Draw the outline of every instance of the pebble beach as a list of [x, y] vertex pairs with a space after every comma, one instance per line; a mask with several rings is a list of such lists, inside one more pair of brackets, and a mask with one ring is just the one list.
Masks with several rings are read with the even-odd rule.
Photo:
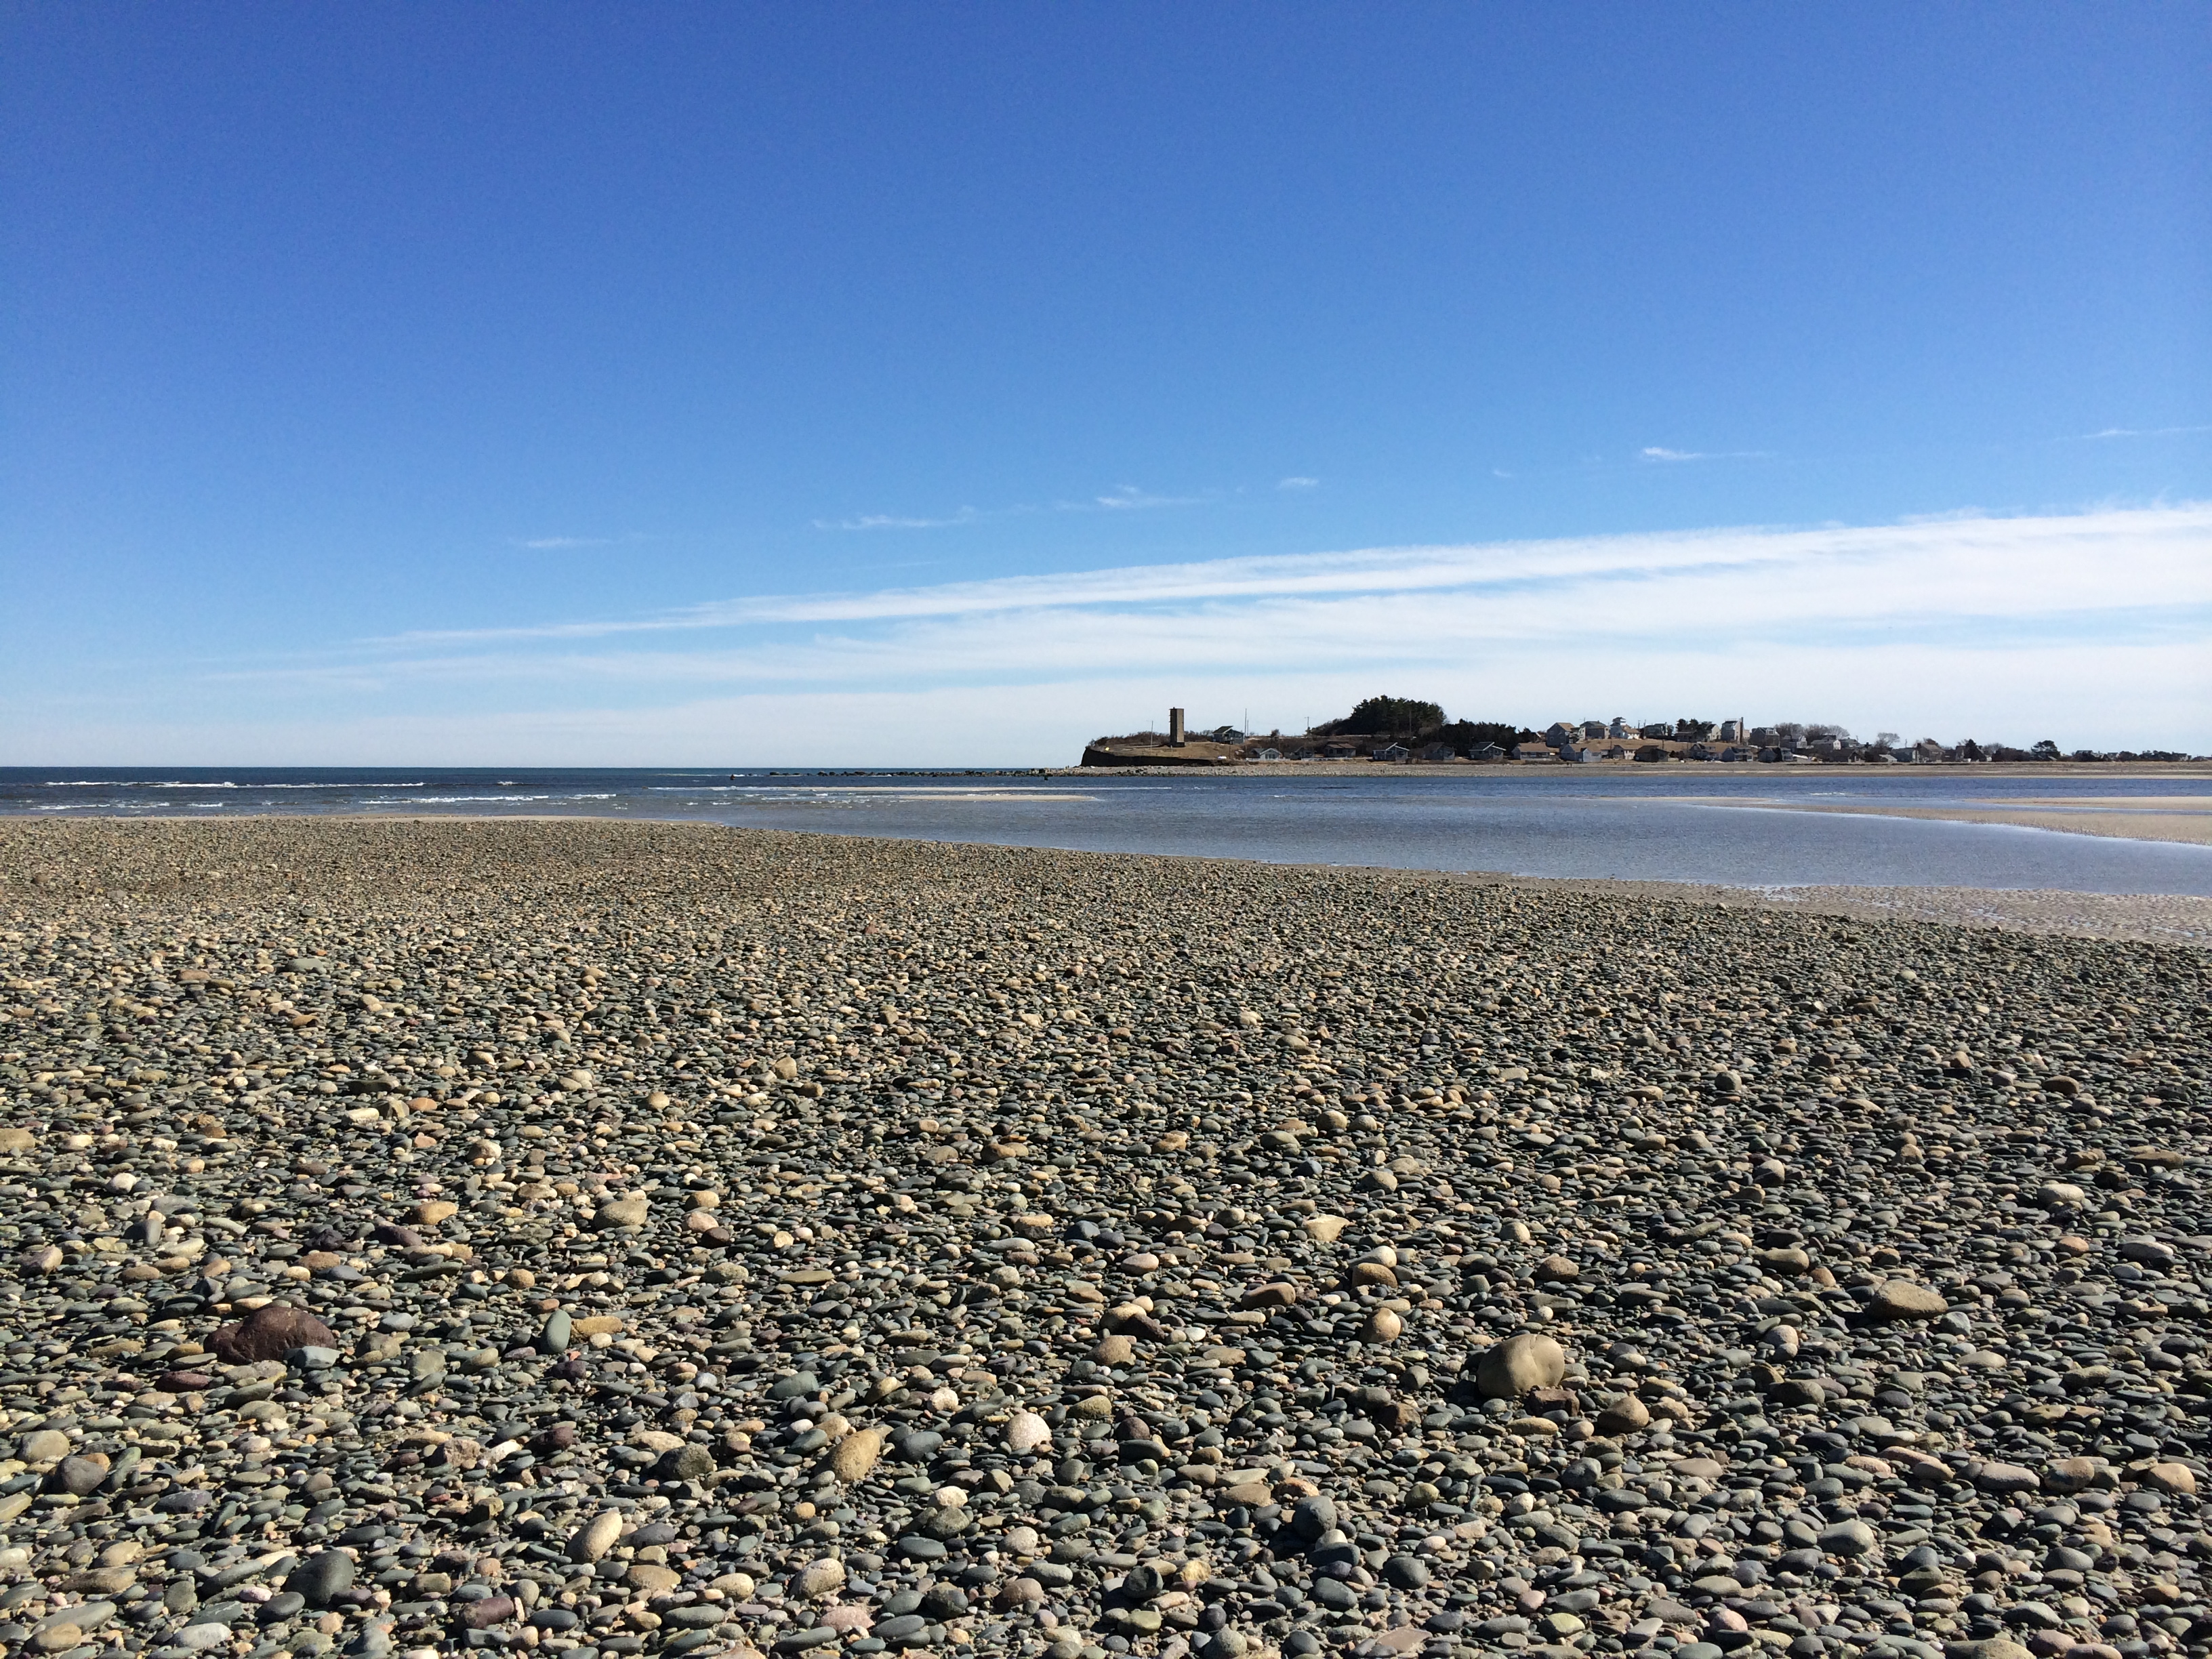
[[622, 822], [275, 819], [0, 823], [0, 1644], [37, 1655], [568, 1655], [1011, 1654], [1026, 1659], [1630, 1654], [1688, 1659], [2057, 1659], [2212, 1652], [2211, 1356], [2212, 960], [2168, 920], [2072, 937], [2061, 895], [2022, 901], [2029, 932], [1912, 900], [1715, 902], [1698, 894]]

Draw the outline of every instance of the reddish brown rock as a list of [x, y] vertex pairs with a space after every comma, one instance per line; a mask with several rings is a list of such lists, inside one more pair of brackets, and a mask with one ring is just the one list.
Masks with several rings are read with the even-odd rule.
[[337, 1339], [327, 1325], [309, 1312], [283, 1304], [271, 1302], [242, 1319], [219, 1328], [209, 1340], [210, 1350], [227, 1364], [244, 1364], [282, 1358], [295, 1349], [307, 1346], [338, 1347]]

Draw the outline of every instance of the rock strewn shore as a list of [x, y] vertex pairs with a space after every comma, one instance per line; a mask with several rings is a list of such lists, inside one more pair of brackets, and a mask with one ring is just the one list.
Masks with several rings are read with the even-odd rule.
[[1504, 881], [1525, 890], [1575, 892], [1603, 898], [1629, 896], [1707, 904], [1723, 908], [1873, 921], [1929, 922], [1968, 928], [2203, 947], [2212, 945], [2212, 898], [2172, 894], [2100, 894], [2058, 890], [1813, 885], [1773, 888], [1736, 888], [1700, 884], [1530, 878], [1475, 877], [1474, 881]]
[[0, 825], [0, 1233], [12, 1261], [0, 1370], [0, 1640], [41, 1653], [672, 1652], [975, 1650], [1030, 1655], [1557, 1652], [2129, 1656], [2212, 1648], [2203, 1518], [2212, 1226], [2203, 1182], [2210, 964], [2200, 952], [1466, 880], [631, 824], [264, 822]]

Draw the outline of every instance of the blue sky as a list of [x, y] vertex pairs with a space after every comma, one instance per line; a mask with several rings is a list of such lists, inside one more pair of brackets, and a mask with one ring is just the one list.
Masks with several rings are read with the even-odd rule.
[[6, 6], [0, 28], [0, 762], [1047, 762], [1182, 702], [1203, 716], [1294, 725], [1382, 688], [1483, 719], [1734, 710], [1907, 731], [2212, 749], [2212, 13], [2190, 5], [1802, 9], [1592, 7], [46, 8]]

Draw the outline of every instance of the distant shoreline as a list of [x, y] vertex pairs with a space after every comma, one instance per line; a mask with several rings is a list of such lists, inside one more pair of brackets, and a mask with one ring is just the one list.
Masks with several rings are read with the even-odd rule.
[[[1712, 772], [1764, 778], [1863, 779], [1950, 775], [1979, 777], [2139, 779], [2212, 778], [2212, 759], [2166, 762], [2002, 762], [1872, 764], [1859, 763], [1781, 763], [1753, 762], [1679, 761], [1652, 763], [1622, 761], [1377, 762], [1364, 758], [1307, 762], [1238, 762], [1229, 764], [1018, 769], [1023, 775], [1095, 778], [1107, 776], [1222, 777], [1397, 775], [1444, 777], [1498, 774], [1579, 776], [1603, 774], [1654, 779]], [[860, 769], [825, 769], [808, 775], [859, 775]]]

